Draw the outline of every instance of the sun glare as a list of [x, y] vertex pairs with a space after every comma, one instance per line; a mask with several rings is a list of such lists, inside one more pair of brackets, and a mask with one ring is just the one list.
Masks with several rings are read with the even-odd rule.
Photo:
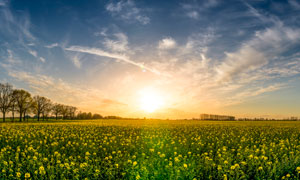
[[148, 89], [142, 89], [144, 90], [140, 91], [140, 108], [144, 111], [148, 113], [151, 113], [162, 107], [163, 103], [163, 97], [155, 90], [151, 88], [146, 88]]

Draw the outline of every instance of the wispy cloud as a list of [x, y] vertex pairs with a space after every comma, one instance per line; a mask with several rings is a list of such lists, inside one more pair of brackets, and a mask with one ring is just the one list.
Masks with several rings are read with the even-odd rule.
[[297, 9], [298, 11], [300, 8], [300, 3], [295, 0], [288, 0], [288, 2], [292, 7], [293, 8]]
[[30, 73], [19, 70], [12, 67], [5, 67], [6, 70], [9, 76], [13, 78], [18, 81], [20, 81], [28, 85], [29, 89], [33, 94], [37, 94], [51, 98], [53, 101], [70, 105], [73, 105], [85, 111], [90, 111], [92, 106], [93, 106], [92, 110], [99, 112], [108, 111], [106, 112], [111, 112], [109, 108], [113, 106], [116, 108], [125, 106], [127, 105], [116, 100], [105, 97], [105, 94], [97, 89], [89, 88], [81, 88], [80, 86], [76, 86], [74, 83], [72, 84], [66, 82], [61, 79], [56, 79], [50, 76], [35, 73], [34, 75]]
[[199, 19], [201, 13], [206, 10], [213, 7], [217, 6], [220, 2], [221, 1], [215, 0], [208, 0], [206, 1], [190, 1], [192, 2], [182, 4], [182, 7], [185, 13], [184, 14], [188, 17], [196, 20]]
[[106, 5], [106, 10], [112, 14], [112, 15], [120, 18], [127, 21], [135, 21], [145, 25], [150, 23], [150, 18], [147, 16], [142, 14], [141, 12], [142, 10], [136, 6], [134, 2], [131, 0], [122, 0], [116, 3], [111, 2]]
[[27, 51], [33, 56], [36, 57], [38, 56], [36, 51], [32, 50]]
[[138, 63], [132, 60], [127, 56], [124, 54], [119, 54], [107, 52], [102, 50], [102, 49], [86, 47], [78, 46], [70, 46], [72, 47], [65, 48], [65, 50], [79, 52], [91, 54], [99, 56], [108, 57], [117, 60], [119, 60], [138, 67], [142, 69], [144, 69], [158, 75], [162, 74], [161, 73], [155, 69], [146, 66], [142, 63]]
[[108, 49], [114, 52], [123, 52], [128, 50], [129, 49], [128, 46], [128, 37], [123, 33], [115, 33], [114, 35], [115, 39], [113, 39], [105, 38], [105, 41], [103, 43], [107, 49]]
[[75, 57], [71, 57], [71, 60], [73, 63], [77, 68], [81, 68], [81, 63], [80, 59], [78, 55], [73, 56]]
[[54, 43], [52, 44], [44, 46], [47, 48], [51, 48], [58, 47], [60, 45], [58, 43]]
[[192, 10], [192, 11], [187, 12], [187, 16], [193, 19], [198, 19], [199, 15], [200, 14], [196, 11]]
[[39, 57], [39, 60], [44, 63], [46, 62], [46, 59], [42, 57]]
[[159, 41], [158, 46], [159, 49], [171, 49], [176, 47], [176, 42], [173, 38], [169, 37], [165, 38]]
[[0, 6], [5, 6], [6, 5], [5, 1], [0, 1]]
[[30, 31], [30, 27], [31, 23], [28, 15], [27, 14], [23, 14], [23, 16], [19, 17], [15, 17], [12, 12], [11, 12], [9, 3], [5, 2], [3, 2], [0, 6], [0, 24], [1, 28], [0, 29], [0, 33], [2, 29], [2, 31], [6, 36], [10, 36], [15, 38], [19, 40], [23, 45], [24, 43], [25, 45], [24, 40], [33, 42], [36, 39], [32, 34]]

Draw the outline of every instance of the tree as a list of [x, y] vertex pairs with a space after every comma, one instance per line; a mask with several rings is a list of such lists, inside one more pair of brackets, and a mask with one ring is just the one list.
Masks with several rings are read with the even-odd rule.
[[12, 122], [14, 122], [15, 116], [16, 106], [16, 102], [14, 97], [12, 93], [11, 97], [12, 99], [11, 100], [11, 104], [9, 110], [10, 112], [11, 110], [12, 116]]
[[52, 106], [52, 111], [55, 116], [56, 120], [58, 119], [58, 115], [61, 114], [63, 106], [64, 105], [58, 104], [57, 103]]
[[69, 108], [68, 109], [70, 118], [73, 119], [75, 118], [75, 114], [77, 109], [77, 107], [69, 106]]
[[68, 112], [68, 107], [70, 106], [62, 105], [61, 109], [61, 113], [63, 117], [63, 120], [67, 118]]
[[47, 107], [48, 105], [49, 107], [50, 100], [44, 97], [42, 97], [38, 95], [33, 97], [34, 103], [34, 111], [37, 116], [39, 122], [40, 118], [41, 113], [43, 113]]
[[45, 117], [48, 121], [49, 114], [52, 110], [52, 106], [53, 106], [51, 101], [49, 100], [46, 104], [45, 108], [44, 108], [42, 113], [43, 115], [43, 120], [45, 120]]
[[20, 115], [19, 119], [20, 123], [22, 120], [22, 116], [25, 111], [26, 114], [26, 112], [30, 106], [28, 105], [31, 105], [32, 101], [31, 94], [28, 92], [24, 90], [14, 90], [13, 93], [14, 99], [16, 103], [16, 108]]
[[34, 102], [31, 96], [30, 98], [29, 98], [27, 103], [25, 103], [24, 107], [23, 116], [23, 120], [24, 122], [27, 116], [27, 122], [29, 118], [29, 115], [28, 114], [32, 112], [34, 112]]
[[96, 113], [96, 114], [93, 115], [93, 119], [99, 119], [103, 118], [101, 115]]
[[5, 122], [5, 116], [10, 107], [10, 105], [12, 101], [12, 86], [10, 84], [6, 83], [7, 84], [1, 84], [0, 82], [0, 108], [3, 115], [3, 122]]

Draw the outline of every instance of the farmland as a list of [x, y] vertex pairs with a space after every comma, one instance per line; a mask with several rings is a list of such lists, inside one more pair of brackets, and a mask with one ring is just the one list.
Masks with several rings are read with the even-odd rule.
[[0, 123], [0, 179], [300, 179], [300, 122], [226, 122], [192, 121], [116, 120], [92, 120], [88, 121], [56, 122], [28, 123]]

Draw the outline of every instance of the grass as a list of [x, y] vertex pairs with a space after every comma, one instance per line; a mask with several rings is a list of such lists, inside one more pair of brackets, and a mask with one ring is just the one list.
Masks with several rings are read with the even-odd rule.
[[47, 122], [9, 123], [0, 123], [0, 179], [140, 179], [283, 179], [299, 179], [300, 167], [300, 122], [295, 121], [285, 122], [276, 121], [268, 122], [262, 121], [254, 122], [179, 121], [139, 120], [100, 120], [78, 121], [52, 121]]

